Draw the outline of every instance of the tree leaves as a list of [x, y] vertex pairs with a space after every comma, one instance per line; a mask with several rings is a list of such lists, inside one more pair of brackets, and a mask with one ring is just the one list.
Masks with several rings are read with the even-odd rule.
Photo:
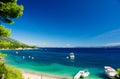
[[24, 7], [22, 5], [18, 5], [16, 0], [0, 0], [0, 20], [6, 23], [12, 24], [13, 23], [15, 22], [11, 19], [17, 18], [23, 15], [23, 13]]
[[17, 69], [13, 67], [8, 66], [7, 67], [4, 63], [0, 62], [0, 75], [1, 77], [3, 73], [5, 75], [5, 79], [23, 79], [22, 73]]
[[0, 26], [0, 37], [6, 37], [10, 36], [11, 32], [12, 31], [8, 29], [1, 25]]
[[8, 2], [17, 2], [17, 0], [0, 0], [0, 1], [5, 3]]
[[0, 53], [0, 57], [6, 57], [7, 55], [8, 54], [4, 54]]

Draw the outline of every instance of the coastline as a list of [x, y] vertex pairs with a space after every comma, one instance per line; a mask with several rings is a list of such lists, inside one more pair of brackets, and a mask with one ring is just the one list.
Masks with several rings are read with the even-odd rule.
[[17, 68], [19, 70], [20, 70], [23, 76], [23, 79], [74, 79], [70, 76], [64, 76], [66, 75], [63, 76], [55, 74], [42, 72], [40, 70], [39, 72], [37, 71], [32, 70], [18, 67], [8, 64], [6, 64], [6, 65]]
[[[70, 60], [65, 58], [67, 54], [68, 55], [69, 53], [67, 52], [72, 50], [65, 49], [65, 50], [58, 49], [56, 50], [59, 51], [58, 53], [55, 51], [56, 49], [52, 50], [53, 51], [49, 50], [44, 51], [40, 49], [37, 51], [32, 50], [32, 52], [30, 51], [17, 51], [21, 54], [15, 54], [15, 51], [8, 51], [2, 52], [6, 54], [7, 52], [8, 56], [4, 59], [7, 61], [5, 61], [7, 65], [13, 66], [22, 71], [23, 75], [25, 75], [27, 77], [31, 76], [34, 77], [30, 79], [32, 79], [36, 78], [37, 79], [41, 79], [41, 72], [43, 77], [42, 79], [72, 79], [75, 74], [80, 70], [89, 70], [91, 74], [90, 75], [88, 78], [91, 79], [105, 79], [103, 66], [106, 65], [107, 62], [110, 67], [112, 65], [113, 68], [118, 68], [119, 60], [118, 61], [118, 56], [120, 56], [118, 49], [117, 51], [112, 49], [109, 50], [105, 49], [89, 49], [89, 51], [84, 49], [81, 50], [85, 52], [79, 52], [77, 51], [82, 49], [74, 49], [75, 53], [76, 55], [77, 53], [76, 60], [75, 62], [74, 62]], [[36, 56], [35, 60], [34, 61], [30, 61], [32, 60], [28, 58], [29, 54], [30, 55]], [[113, 60], [117, 62], [118, 63], [114, 63], [108, 62], [108, 60], [113, 61]], [[22, 57], [23, 55], [27, 57], [26, 59], [23, 60]], [[99, 53], [97, 54], [96, 55], [93, 51], [93, 50], [97, 52]], [[106, 55], [110, 55], [110, 57], [106, 57]], [[88, 58], [88, 55], [90, 59], [89, 60], [85, 58]], [[47, 63], [48, 59], [50, 61]], [[113, 52], [110, 51], [112, 50]], [[62, 52], [64, 53], [59, 53]], [[50, 57], [47, 56], [49, 55]], [[103, 59], [100, 58], [102, 57]], [[114, 55], [114, 59], [113, 57]], [[69, 51], [66, 51], [67, 50]], [[105, 52], [106, 51], [108, 52]], [[62, 63], [64, 64], [61, 64]]]
[[9, 64], [5, 64], [12, 67], [14, 67], [19, 70], [20, 70], [23, 76], [23, 79], [74, 79], [70, 76], [63, 76], [55, 74], [48, 73], [42, 72], [40, 70], [40, 72], [28, 69], [22, 68], [17, 67]]
[[20, 50], [36, 50], [40, 48], [20, 48], [12, 49], [6, 48], [8, 49], [0, 49], [1, 50], [17, 50], [15, 51]]
[[65, 76], [61, 76], [50, 74], [44, 73], [40, 72], [42, 73], [29, 70], [26, 70], [20, 69], [23, 75], [24, 79], [73, 79], [70, 77]]
[[[72, 76], [61, 75], [49, 73], [44, 72], [40, 71], [37, 71], [29, 69], [17, 67], [17, 66], [6, 63], [6, 65], [14, 67], [21, 71], [22, 75], [23, 75], [23, 79], [72, 79]], [[7, 61], [6, 58], [5, 61]]]

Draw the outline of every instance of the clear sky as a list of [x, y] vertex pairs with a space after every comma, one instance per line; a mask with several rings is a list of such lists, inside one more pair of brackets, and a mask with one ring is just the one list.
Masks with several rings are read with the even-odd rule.
[[120, 44], [120, 1], [118, 0], [28, 0], [18, 0], [18, 3], [24, 5], [25, 8], [23, 16], [18, 19], [15, 19], [15, 24], [11, 25], [5, 24], [6, 26], [7, 27], [12, 29], [12, 33], [11, 37], [27, 44], [40, 46], [41, 47], [63, 47], [90, 46], [96, 46]]

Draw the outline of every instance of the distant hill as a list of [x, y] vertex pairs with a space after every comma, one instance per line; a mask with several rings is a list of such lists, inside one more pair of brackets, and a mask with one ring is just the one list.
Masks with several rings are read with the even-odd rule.
[[120, 48], [120, 45], [117, 45], [113, 46], [107, 46], [105, 47], [112, 48]]
[[21, 42], [16, 40], [9, 37], [0, 37], [0, 49], [7, 49], [5, 48], [10, 49], [11, 49], [22, 48], [20, 49], [25, 48], [36, 48], [36, 46], [30, 46]]

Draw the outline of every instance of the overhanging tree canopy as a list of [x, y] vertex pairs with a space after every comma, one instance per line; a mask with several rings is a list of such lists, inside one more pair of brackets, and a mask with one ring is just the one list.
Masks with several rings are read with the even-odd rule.
[[11, 32], [12, 31], [8, 29], [1, 25], [0, 26], [0, 37], [6, 37], [10, 36]]
[[22, 17], [24, 7], [22, 5], [18, 5], [17, 2], [17, 0], [0, 0], [0, 19], [1, 21], [6, 23], [13, 24], [14, 23], [13, 19], [16, 18], [20, 17], [21, 15]]

